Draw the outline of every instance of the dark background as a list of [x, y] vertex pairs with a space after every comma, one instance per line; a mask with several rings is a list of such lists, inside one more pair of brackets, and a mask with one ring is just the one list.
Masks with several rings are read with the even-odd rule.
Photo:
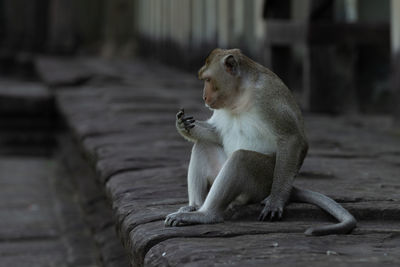
[[[43, 55], [70, 57], [83, 56], [130, 59], [141, 58], [158, 60], [170, 65], [195, 73], [210, 50], [216, 47], [237, 47], [253, 58], [274, 70], [294, 92], [304, 110], [331, 114], [366, 113], [376, 113], [397, 114], [398, 95], [400, 90], [399, 69], [396, 64], [396, 50], [393, 46], [393, 32], [400, 28], [393, 16], [393, 3], [389, 0], [335, 0], [308, 0], [292, 1], [288, 0], [216, 1], [193, 1], [88, 0], [0, 0], [0, 71], [2, 76], [11, 75], [26, 79], [35, 79], [35, 58]], [[236, 31], [239, 17], [242, 27]]]

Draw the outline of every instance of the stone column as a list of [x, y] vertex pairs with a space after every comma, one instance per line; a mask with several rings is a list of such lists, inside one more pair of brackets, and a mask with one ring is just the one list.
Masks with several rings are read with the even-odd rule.
[[130, 0], [106, 0], [105, 7], [105, 11], [104, 18], [105, 22], [104, 27], [104, 40], [105, 44], [103, 48], [103, 55], [107, 56], [118, 55], [126, 56], [132, 54], [133, 44], [132, 42], [134, 30], [133, 23], [134, 5], [134, 1]]
[[400, 1], [396, 0], [392, 0], [391, 3], [391, 46], [393, 55], [394, 55], [400, 52]]
[[391, 3], [391, 45], [393, 66], [392, 81], [392, 89], [395, 97], [394, 109], [394, 113], [396, 120], [397, 125], [400, 126], [400, 106], [399, 108], [400, 100], [400, 1], [396, 0], [392, 0]]
[[73, 8], [74, 4], [73, 1], [67, 0], [51, 0], [49, 13], [49, 37], [48, 44], [51, 51], [57, 52], [61, 52], [68, 53], [73, 52], [77, 44], [77, 40], [76, 35], [74, 30], [76, 25], [75, 22]]

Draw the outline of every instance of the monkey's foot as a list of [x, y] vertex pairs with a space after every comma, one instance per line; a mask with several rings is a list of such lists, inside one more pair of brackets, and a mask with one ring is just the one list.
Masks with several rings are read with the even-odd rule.
[[280, 220], [282, 217], [283, 213], [284, 203], [283, 201], [279, 201], [273, 200], [269, 196], [261, 202], [264, 206], [265, 205], [259, 217], [259, 221], [263, 221], [267, 218], [268, 218], [272, 221], [273, 220]]
[[184, 206], [180, 208], [179, 208], [178, 212], [192, 212], [197, 210], [197, 207], [193, 206]]
[[216, 223], [223, 222], [223, 217], [220, 215], [214, 213], [208, 212], [201, 212], [197, 211], [193, 212], [178, 212], [180, 211], [167, 215], [165, 222], [164, 221], [165, 226], [181, 226], [197, 224], [212, 224]]

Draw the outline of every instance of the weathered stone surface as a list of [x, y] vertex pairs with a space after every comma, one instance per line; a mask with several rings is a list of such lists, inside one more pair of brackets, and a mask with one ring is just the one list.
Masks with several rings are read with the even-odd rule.
[[56, 238], [58, 235], [57, 223], [53, 220], [52, 205], [47, 202], [49, 186], [46, 181], [49, 162], [41, 160], [26, 158], [27, 159], [9, 158], [0, 158], [0, 174], [1, 178], [0, 183], [2, 202], [0, 210], [0, 240], [9, 240], [29, 238]]
[[113, 219], [111, 207], [105, 196], [103, 187], [95, 180], [93, 171], [77, 149], [77, 146], [69, 136], [63, 134], [60, 138], [59, 160], [63, 162], [62, 172], [65, 180], [72, 180], [76, 191], [79, 197], [79, 202], [83, 210], [83, 216], [84, 220], [90, 229], [98, 251], [98, 255], [101, 261], [103, 267], [107, 267], [120, 266], [118, 267], [129, 266], [128, 258], [117, 235], [115, 224]]
[[335, 197], [339, 199], [346, 199], [352, 198], [356, 200], [399, 200], [398, 190], [400, 183], [398, 176], [400, 172], [400, 165], [394, 165], [381, 160], [379, 157], [369, 158], [346, 158], [316, 157], [310, 156], [305, 161], [299, 177], [296, 182], [303, 187], [315, 190]]
[[187, 202], [186, 175], [191, 145], [178, 136], [174, 128], [175, 112], [182, 107], [187, 107], [186, 112], [201, 120], [211, 113], [202, 105], [200, 86], [193, 76], [155, 65], [122, 62], [114, 65], [118, 72], [114, 81], [97, 79], [76, 90], [66, 89], [57, 92], [57, 102], [70, 128], [80, 142], [86, 156], [97, 171], [98, 179], [105, 187], [108, 198], [111, 202], [118, 231], [131, 256], [131, 265], [136, 266], [212, 266], [216, 265], [257, 266], [263, 265], [336, 266], [389, 264], [393, 266], [398, 264], [398, 253], [395, 248], [399, 240], [400, 200], [398, 195], [400, 166], [400, 137], [393, 128], [392, 119], [385, 117], [332, 117], [309, 115], [305, 117], [307, 134], [310, 142], [309, 154], [296, 181], [296, 185], [324, 193], [342, 203], [360, 222], [351, 235], [308, 238], [301, 233], [309, 226], [332, 223], [332, 219], [318, 208], [307, 204], [291, 204], [286, 208], [284, 220], [280, 222], [258, 222], [257, 217], [262, 208], [259, 204], [250, 205], [227, 212], [225, 224], [202, 225], [174, 228], [164, 228], [163, 222], [165, 215], [176, 210]]
[[75, 60], [71, 60], [67, 58], [58, 58], [56, 59], [52, 58], [44, 57], [42, 58], [38, 58], [35, 63], [36, 64], [36, 68], [42, 80], [47, 84], [52, 86], [75, 85], [86, 81], [93, 76], [92, 70], [80, 62]]
[[[59, 240], [43, 239], [45, 240], [22, 240], [17, 242], [13, 241], [4, 241], [0, 242], [0, 266], [3, 267], [15, 266], [22, 267], [32, 267], [55, 266], [66, 267], [68, 266], [65, 260], [65, 248]], [[90, 266], [95, 267], [95, 264]]]
[[400, 263], [397, 249], [400, 244], [399, 235], [387, 234], [353, 235], [343, 236], [305, 237], [301, 234], [289, 233], [272, 233], [267, 234], [235, 236], [228, 238], [175, 238], [164, 241], [151, 248], [146, 255], [145, 262], [146, 266], [224, 266], [344, 266], [394, 266]]
[[[165, 228], [162, 222], [167, 214], [176, 210], [186, 202], [186, 194], [182, 195], [177, 188], [184, 188], [184, 174], [181, 170], [180, 180], [174, 173], [178, 173], [178, 170], [173, 170], [170, 174], [167, 167], [163, 170], [143, 171], [123, 173], [115, 176], [108, 182], [109, 193], [112, 198], [121, 227], [121, 234], [130, 233], [131, 238], [127, 241], [134, 253], [134, 259], [141, 261], [148, 248], [162, 240], [183, 236], [191, 236], [204, 237], [211, 236], [226, 237], [249, 234], [250, 235], [266, 233], [287, 232], [302, 232], [309, 227], [326, 223], [332, 223], [331, 219], [318, 208], [305, 204], [292, 204], [287, 207], [283, 222], [272, 223], [256, 221], [262, 206], [256, 204], [236, 210], [234, 218], [226, 218], [230, 220], [223, 224], [176, 228]], [[349, 209], [359, 220], [377, 220], [375, 224], [382, 220], [395, 220], [399, 218], [400, 214], [398, 209], [400, 202], [386, 203], [358, 202], [354, 203], [346, 203], [345, 208]], [[380, 222], [379, 228], [364, 225], [360, 224], [354, 233], [363, 233], [384, 231], [388, 233], [400, 231], [397, 226], [390, 228]], [[156, 195], [152, 188], [159, 186]], [[220, 254], [212, 254], [216, 257]]]
[[[90, 80], [92, 84], [103, 86], [110, 83], [116, 86], [123, 84], [133, 84], [140, 87], [141, 86], [155, 88], [168, 88], [193, 86], [193, 84], [199, 84], [199, 81], [193, 79], [193, 76], [183, 73], [178, 72], [168, 67], [151, 63], [141, 61], [111, 60], [104, 60], [100, 58], [90, 58], [86, 57], [76, 58], [48, 57], [38, 57], [35, 62], [35, 66], [38, 73], [42, 80], [48, 85], [57, 87], [64, 86], [77, 85], [82, 84]], [[152, 74], [156, 68], [157, 75]], [[150, 78], [151, 84], [148, 83]]]
[[1, 200], [0, 213], [0, 266], [97, 266], [96, 250], [87, 227], [83, 222], [79, 209], [74, 201], [74, 194], [69, 191], [68, 185], [69, 181], [65, 179], [60, 181], [56, 171], [56, 162], [50, 159], [35, 157], [6, 157], [0, 159], [0, 196]]

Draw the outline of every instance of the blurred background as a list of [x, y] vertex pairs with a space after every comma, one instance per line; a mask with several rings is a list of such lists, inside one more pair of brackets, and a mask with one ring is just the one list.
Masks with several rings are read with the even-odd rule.
[[61, 55], [67, 57], [87, 55], [110, 58], [152, 58], [194, 73], [201, 66], [204, 59], [213, 48], [239, 48], [255, 60], [267, 66], [279, 75], [296, 95], [303, 109], [307, 111], [334, 114], [361, 113], [385, 113], [398, 114], [397, 107], [400, 91], [400, 69], [397, 65], [396, 56], [400, 50], [400, 1], [395, 0], [108, 0], [0, 0], [0, 70], [2, 75], [29, 74], [37, 55]]
[[[0, 266], [104, 266], [128, 266], [127, 251], [140, 261], [151, 258], [155, 261], [182, 257], [184, 264], [190, 259], [202, 259], [204, 254], [209, 262], [223, 263], [232, 253], [212, 244], [227, 244], [211, 241], [200, 246], [214, 251], [212, 257], [201, 252], [195, 245], [181, 246], [177, 243], [163, 254], [160, 240], [168, 248], [167, 238], [185, 237], [170, 230], [150, 232], [164, 213], [187, 199], [184, 180], [191, 146], [174, 131], [175, 114], [181, 106], [198, 119], [206, 118], [207, 112], [201, 97], [202, 84], [197, 79], [197, 72], [212, 48], [240, 48], [245, 54], [276, 72], [294, 93], [304, 112], [307, 136], [310, 142], [310, 150], [299, 178], [305, 187], [322, 192], [347, 205], [354, 214], [365, 220], [360, 226], [365, 228], [346, 239], [319, 241], [317, 250], [314, 239], [289, 246], [289, 250], [273, 251], [273, 261], [285, 265], [288, 254], [290, 262], [308, 262], [318, 254], [325, 264], [327, 252], [334, 248], [331, 262], [351, 265], [356, 262], [399, 262], [398, 243], [399, 232], [400, 114], [400, 0], [0, 0]], [[271, 258], [254, 244], [255, 232], [270, 233], [272, 229], [256, 231], [253, 225], [241, 224], [230, 231], [206, 231], [201, 242], [214, 236], [246, 235], [252, 248], [239, 248], [250, 256], [234, 257], [245, 262]], [[290, 237], [288, 228], [276, 225], [277, 233], [272, 236], [274, 242], [281, 232]], [[301, 208], [304, 218], [314, 220], [316, 208], [309, 214], [307, 208]], [[290, 220], [295, 233], [304, 225], [304, 221]], [[178, 253], [176, 247], [187, 249]], [[127, 249], [121, 248], [122, 239]]]

